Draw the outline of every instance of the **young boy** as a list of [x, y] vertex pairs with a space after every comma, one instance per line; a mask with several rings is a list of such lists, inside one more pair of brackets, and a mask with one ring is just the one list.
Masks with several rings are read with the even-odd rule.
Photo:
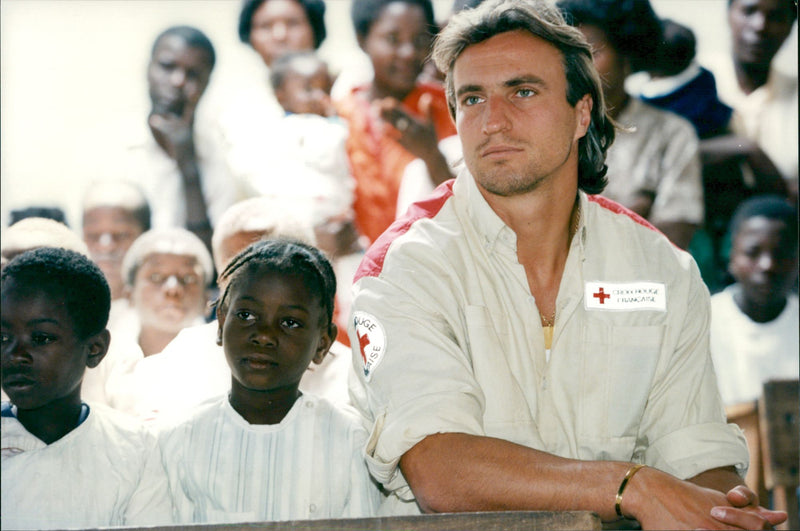
[[783, 199], [775, 196], [758, 196], [743, 202], [734, 215], [731, 222], [732, 246], [728, 270], [737, 282], [711, 298], [711, 323], [710, 332], [711, 350], [723, 402], [726, 406], [756, 400], [761, 395], [763, 383], [772, 378], [798, 378], [798, 351], [800, 351], [798, 297], [792, 290], [798, 279], [798, 212]]
[[166, 482], [153, 437], [126, 418], [102, 406], [89, 406], [81, 401], [81, 383], [86, 367], [96, 367], [106, 354], [111, 339], [106, 327], [110, 303], [110, 292], [102, 271], [85, 256], [69, 250], [45, 247], [26, 252], [11, 260], [0, 275], [2, 318], [2, 387], [11, 400], [2, 404], [2, 522], [4, 528], [31, 529], [149, 525], [170, 523], [169, 501], [164, 497]]
[[358, 420], [325, 400], [301, 393], [298, 386], [310, 362], [320, 363], [333, 342], [337, 330], [332, 321], [335, 278], [330, 264], [318, 249], [295, 241], [267, 240], [254, 243], [237, 255], [220, 275], [221, 296], [218, 308], [218, 342], [223, 348], [232, 375], [230, 393], [199, 405], [188, 420], [161, 432], [160, 442], [178, 523], [258, 522], [262, 521], [372, 516], [377, 508], [379, 492], [368, 476], [363, 453], [368, 435]]

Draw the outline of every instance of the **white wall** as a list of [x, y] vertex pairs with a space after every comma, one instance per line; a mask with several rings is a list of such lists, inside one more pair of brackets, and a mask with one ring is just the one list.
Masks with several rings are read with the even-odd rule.
[[[219, 61], [213, 77], [217, 79], [249, 62], [251, 50], [237, 40], [236, 29], [240, 0], [1, 0], [0, 5], [0, 217], [0, 226], [6, 226], [10, 209], [29, 204], [53, 204], [66, 209], [72, 226], [77, 226], [78, 205], [83, 186], [95, 177], [89, 160], [106, 135], [103, 125], [129, 113], [146, 111], [145, 67], [153, 39], [161, 30], [172, 24], [191, 24], [206, 32], [216, 47]], [[696, 29], [701, 53], [727, 50], [729, 36], [725, 19], [725, 0], [651, 0], [658, 14], [676, 19]], [[360, 54], [353, 37], [349, 17], [350, 0], [327, 0], [327, 26], [329, 35], [321, 51], [336, 72]], [[797, 68], [796, 27], [788, 50], [781, 62]], [[445, 18], [452, 0], [434, 0], [438, 18]]]

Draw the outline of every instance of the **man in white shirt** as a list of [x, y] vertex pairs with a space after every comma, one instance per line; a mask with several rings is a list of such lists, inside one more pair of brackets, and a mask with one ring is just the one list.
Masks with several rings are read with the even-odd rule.
[[466, 170], [426, 202], [416, 204], [371, 247], [356, 277], [351, 345], [362, 376], [352, 396], [373, 426], [366, 457], [372, 473], [390, 494], [391, 511], [544, 510], [591, 510], [608, 522], [623, 516], [637, 519], [644, 528], [757, 527], [782, 522], [787, 515], [758, 507], [756, 498], [740, 478], [748, 464], [747, 449], [739, 429], [725, 424], [708, 349], [708, 296], [693, 260], [638, 217], [603, 198], [587, 198], [605, 186], [604, 153], [614, 136], [589, 46], [578, 30], [568, 26], [548, 1], [493, 0], [453, 17], [438, 38], [433, 59], [447, 75], [448, 102], [462, 142]]

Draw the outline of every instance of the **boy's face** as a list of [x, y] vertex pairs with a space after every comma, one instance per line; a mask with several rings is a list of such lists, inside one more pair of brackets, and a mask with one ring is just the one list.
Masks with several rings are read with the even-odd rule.
[[206, 293], [201, 269], [194, 256], [159, 253], [153, 253], [146, 257], [137, 271], [130, 297], [131, 303], [138, 313], [142, 326], [176, 333], [185, 327], [192, 325], [196, 319], [203, 315], [206, 302]]
[[96, 366], [105, 354], [105, 348], [92, 338], [80, 340], [75, 333], [73, 321], [68, 313], [63, 295], [54, 295], [42, 290], [19, 285], [11, 278], [6, 280], [2, 290], [2, 353], [0, 357], [2, 370], [2, 388], [19, 409], [35, 409], [73, 394], [79, 399], [82, 377], [87, 366]]
[[261, 265], [256, 264], [243, 273], [232, 286], [227, 310], [219, 315], [219, 342], [223, 347], [232, 373], [234, 393], [237, 386], [254, 391], [270, 391], [297, 385], [311, 361], [320, 363], [332, 344], [323, 309], [316, 294], [309, 291], [300, 275], [286, 275], [266, 269]]
[[757, 216], [745, 220], [741, 225], [732, 245], [729, 271], [741, 285], [746, 298], [759, 305], [767, 305], [777, 302], [783, 301], [796, 280], [798, 265], [798, 249], [796, 241], [791, 241], [788, 228], [783, 221]]
[[298, 114], [315, 114], [325, 117], [333, 114], [330, 94], [332, 82], [325, 63], [308, 58], [311, 60], [299, 59], [294, 61], [291, 68], [286, 74], [282, 84], [275, 92], [277, 99], [285, 111]]

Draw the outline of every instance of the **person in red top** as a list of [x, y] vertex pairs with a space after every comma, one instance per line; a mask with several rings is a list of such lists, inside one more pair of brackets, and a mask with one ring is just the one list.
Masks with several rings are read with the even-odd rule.
[[446, 160], [438, 146], [438, 141], [455, 134], [455, 127], [449, 115], [442, 85], [418, 82], [437, 29], [430, 0], [353, 0], [351, 15], [359, 45], [369, 57], [373, 67], [374, 77], [370, 84], [357, 87], [338, 104], [338, 113], [349, 123], [348, 155], [356, 183], [354, 208], [356, 225], [373, 242], [394, 221], [399, 187], [406, 165], [416, 158], [423, 160], [433, 184], [437, 185], [453, 176]]

